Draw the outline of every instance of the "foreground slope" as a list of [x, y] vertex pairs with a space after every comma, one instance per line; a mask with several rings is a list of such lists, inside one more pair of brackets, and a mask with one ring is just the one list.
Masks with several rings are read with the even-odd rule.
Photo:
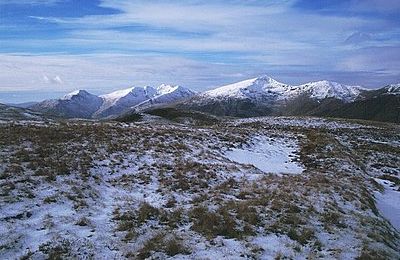
[[[398, 125], [326, 120], [317, 118], [265, 118], [216, 121], [210, 125], [179, 124], [143, 121], [132, 124], [104, 122], [67, 121], [49, 124], [44, 122], [0, 123], [0, 207], [0, 259], [29, 258], [89, 258], [104, 259], [135, 258], [214, 259], [229, 258], [246, 259], [251, 258], [262, 259], [281, 258], [368, 259], [375, 258], [398, 259], [400, 243], [399, 228], [387, 212], [388, 201], [399, 201], [400, 138]], [[241, 157], [242, 152], [251, 151], [251, 157]]]

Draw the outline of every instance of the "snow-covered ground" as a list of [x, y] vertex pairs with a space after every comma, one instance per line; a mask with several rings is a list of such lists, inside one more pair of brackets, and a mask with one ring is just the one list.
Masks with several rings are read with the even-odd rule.
[[244, 164], [250, 164], [266, 173], [287, 174], [299, 174], [303, 172], [304, 168], [299, 163], [294, 161], [299, 151], [299, 148], [297, 144], [294, 140], [282, 138], [277, 139], [258, 136], [251, 139], [251, 144], [247, 145], [243, 148], [233, 148], [225, 152], [225, 156], [232, 161]]
[[235, 126], [238, 126], [243, 124], [258, 123], [280, 127], [299, 127], [321, 129], [321, 128], [330, 129], [351, 129], [372, 128], [376, 128], [376, 126], [361, 124], [352, 122], [352, 123], [345, 120], [335, 120], [323, 118], [313, 117], [291, 117], [285, 116], [279, 117], [271, 116], [269, 117], [255, 117], [251, 118], [237, 119], [231, 122], [229, 122]]
[[380, 191], [375, 192], [376, 204], [377, 202], [377, 207], [380, 212], [396, 229], [400, 231], [400, 186], [390, 181], [381, 179], [375, 178], [375, 182], [376, 181], [384, 187], [384, 192], [378, 192]]
[[[399, 129], [394, 126], [386, 128], [313, 118], [265, 118], [226, 121], [222, 124], [201, 127], [169, 123], [151, 117], [151, 121], [132, 124], [88, 121], [42, 122], [0, 122], [0, 259], [17, 259], [21, 257], [36, 259], [52, 258], [105, 259], [133, 258], [174, 259], [350, 259], [378, 255], [391, 259], [399, 259], [400, 233], [393, 228], [397, 222], [388, 223], [395, 214], [387, 215], [381, 202], [388, 202], [386, 196], [393, 198], [389, 185], [382, 182], [386, 189], [383, 194], [371, 180], [385, 174], [395, 178], [400, 168], [398, 149]], [[376, 212], [374, 196], [380, 212]]]

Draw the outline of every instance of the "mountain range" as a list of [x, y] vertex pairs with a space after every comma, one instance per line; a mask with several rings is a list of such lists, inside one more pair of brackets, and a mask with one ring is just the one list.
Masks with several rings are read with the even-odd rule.
[[279, 82], [267, 76], [262, 76], [199, 93], [183, 87], [163, 84], [156, 88], [148, 86], [142, 87], [133, 87], [98, 96], [91, 94], [84, 90], [75, 91], [59, 99], [45, 101], [29, 106], [31, 110], [68, 118], [116, 118], [130, 114], [149, 111], [153, 109], [167, 107], [176, 109], [198, 111], [220, 116], [246, 117], [263, 116], [283, 116], [281, 115], [336, 117], [396, 122], [400, 122], [400, 84], [390, 85], [377, 89], [368, 89], [358, 86], [349, 86], [325, 80], [298, 85], [292, 85]]
[[59, 99], [47, 100], [28, 107], [32, 110], [47, 114], [59, 116], [67, 118], [108, 118], [117, 116], [133, 110], [143, 109], [150, 106], [155, 106], [165, 104], [171, 104], [175, 102], [182, 101], [195, 95], [194, 91], [179, 86], [163, 85], [156, 88], [150, 86], [140, 87], [133, 87], [98, 96], [92, 94], [84, 90], [78, 90], [70, 93]]
[[400, 84], [387, 86], [379, 89], [370, 90], [359, 86], [349, 86], [324, 80], [295, 86], [279, 82], [267, 76], [263, 76], [256, 78], [247, 80], [221, 87], [198, 94], [191, 99], [178, 105], [179, 108], [200, 111], [221, 116], [247, 117], [264, 116], [310, 116], [337, 117], [383, 121], [400, 122]]

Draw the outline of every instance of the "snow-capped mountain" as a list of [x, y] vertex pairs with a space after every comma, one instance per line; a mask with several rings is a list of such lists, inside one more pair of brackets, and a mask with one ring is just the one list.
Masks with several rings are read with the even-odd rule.
[[99, 109], [103, 102], [103, 99], [84, 90], [77, 90], [66, 95], [59, 99], [53, 100], [46, 100], [32, 106], [31, 109], [37, 111], [61, 116], [69, 118], [73, 117], [86, 118], [90, 118], [93, 113]]
[[400, 84], [394, 84], [378, 89], [370, 90], [357, 86], [349, 86], [325, 80], [298, 85], [292, 85], [279, 82], [268, 76], [261, 76], [200, 93], [198, 94], [191, 90], [183, 87], [163, 84], [155, 88], [149, 86], [128, 88], [99, 96], [93, 95], [84, 90], [74, 91], [57, 100], [47, 100], [32, 106], [31, 109], [46, 114], [51, 114], [69, 118], [73, 117], [84, 118], [115, 118], [122, 115], [128, 115], [140, 112], [148, 112], [154, 108], [165, 108], [166, 106], [177, 109], [194, 110], [220, 116], [250, 117], [272, 115], [302, 115], [344, 117], [391, 121], [399, 121], [398, 103], [400, 103]]
[[386, 87], [385, 87], [387, 94], [400, 95], [400, 83], [398, 84], [393, 84], [389, 85]]
[[211, 97], [215, 98], [222, 97], [243, 99], [250, 98], [258, 99], [261, 95], [269, 95], [273, 96], [278, 95], [284, 95], [290, 90], [290, 86], [279, 82], [267, 76], [263, 76], [261, 77], [255, 78], [224, 86], [208, 91], [207, 91], [202, 94], [206, 97]]
[[144, 87], [134, 87], [122, 90], [119, 90], [105, 95], [99, 96], [103, 99], [103, 103], [99, 110], [95, 112], [94, 117], [105, 117], [122, 113], [128, 109], [143, 102], [152, 98], [156, 94], [156, 90], [148, 85]]
[[301, 85], [297, 87], [299, 94], [305, 93], [309, 93], [311, 98], [316, 99], [335, 98], [347, 102], [351, 102], [355, 100], [359, 96], [361, 92], [367, 90], [359, 86], [350, 86], [344, 85], [334, 82], [324, 80], [322, 81], [312, 82]]
[[311, 98], [316, 99], [334, 98], [348, 102], [352, 101], [358, 97], [363, 88], [356, 86], [348, 86], [337, 83], [324, 80], [325, 81], [312, 82], [297, 86], [281, 83], [267, 76], [263, 76], [257, 78], [251, 79], [228, 85], [220, 87], [216, 89], [204, 92], [202, 97], [221, 98], [248, 99], [258, 100], [266, 98], [264, 97], [269, 97], [277, 101], [282, 100], [292, 99], [302, 95], [307, 95]]
[[141, 87], [137, 86], [126, 89], [120, 90], [107, 94], [99, 96], [91, 94], [84, 90], [78, 90], [70, 93], [58, 99], [52, 100], [46, 100], [32, 106], [33, 110], [69, 118], [73, 117], [86, 118], [103, 118], [111, 116], [116, 116], [128, 111], [138, 106], [149, 108], [154, 105], [167, 104], [187, 99], [196, 93], [180, 86], [173, 86], [164, 84], [156, 88], [149, 86]]
[[134, 107], [135, 110], [141, 110], [158, 105], [169, 104], [171, 104], [175, 102], [186, 100], [192, 97], [197, 93], [181, 86], [177, 86], [162, 84], [156, 90], [156, 94], [151, 98], [135, 106]]
[[[267, 76], [255, 78], [224, 86], [204, 92], [178, 106], [179, 108], [195, 110], [221, 116], [229, 116], [246, 117], [272, 115], [298, 115], [331, 116], [358, 118], [380, 120], [380, 118], [390, 121], [397, 121], [396, 110], [398, 106], [394, 105], [397, 101], [393, 94], [399, 93], [400, 89], [399, 85], [391, 85], [380, 89], [370, 90], [357, 86], [349, 86], [325, 80], [298, 85], [292, 85], [279, 82]], [[371, 107], [370, 112], [367, 113], [365, 107]], [[346, 113], [342, 113], [344, 108], [346, 108]]]

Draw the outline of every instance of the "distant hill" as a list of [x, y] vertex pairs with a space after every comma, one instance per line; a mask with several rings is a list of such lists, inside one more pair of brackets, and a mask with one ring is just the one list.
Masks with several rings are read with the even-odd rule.
[[37, 104], [38, 103], [40, 102], [25, 102], [23, 103], [7, 103], [6, 105], [12, 106], [15, 107], [24, 108], [28, 108], [33, 106]]
[[3, 104], [0, 103], [0, 120], [6, 121], [19, 120], [29, 120], [33, 121], [44, 120], [45, 118], [41, 113], [35, 112], [28, 109], [11, 106]]
[[48, 100], [41, 102], [30, 107], [30, 109], [41, 112], [47, 114], [68, 118], [89, 118], [99, 109], [103, 102], [101, 98], [95, 95], [91, 94], [84, 90], [79, 90], [68, 94], [61, 98], [60, 99]]

